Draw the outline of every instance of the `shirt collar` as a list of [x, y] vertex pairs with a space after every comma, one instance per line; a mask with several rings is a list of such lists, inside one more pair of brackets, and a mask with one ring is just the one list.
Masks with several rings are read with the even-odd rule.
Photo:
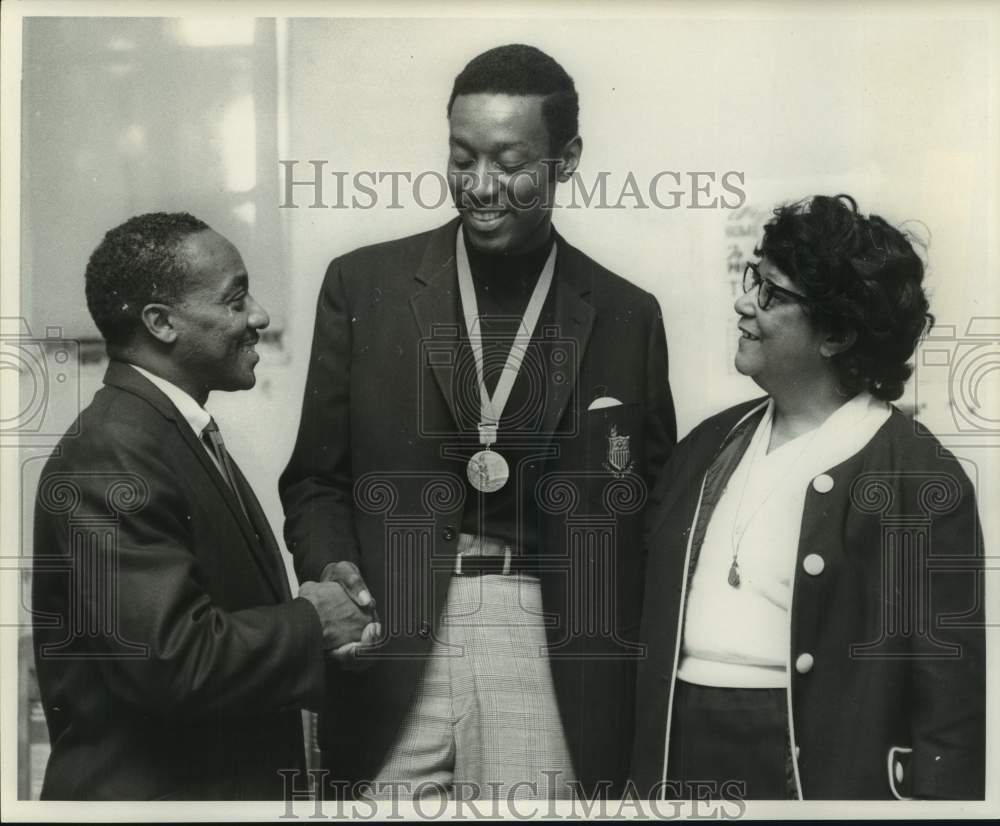
[[210, 414], [193, 399], [188, 393], [169, 381], [135, 364], [130, 364], [134, 369], [150, 381], [168, 397], [200, 440], [203, 430], [211, 420]]

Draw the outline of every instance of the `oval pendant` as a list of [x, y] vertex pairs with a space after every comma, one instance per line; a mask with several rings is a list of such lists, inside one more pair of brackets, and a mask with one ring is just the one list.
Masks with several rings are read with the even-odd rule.
[[740, 588], [741, 581], [736, 560], [734, 558], [728, 576], [728, 583], [732, 588]]

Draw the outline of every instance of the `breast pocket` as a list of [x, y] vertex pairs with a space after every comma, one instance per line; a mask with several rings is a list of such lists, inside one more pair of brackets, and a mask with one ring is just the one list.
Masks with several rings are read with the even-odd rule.
[[613, 406], [588, 410], [584, 415], [583, 471], [590, 513], [618, 517], [634, 514], [643, 507], [648, 494], [643, 479], [643, 405], [636, 403], [626, 403]]
[[638, 403], [624, 403], [613, 406], [587, 410], [584, 415], [583, 429], [587, 444], [588, 468], [596, 473], [619, 478], [640, 469], [641, 465], [643, 442], [643, 406]]
[[595, 530], [613, 517], [620, 522], [620, 518], [638, 515], [649, 496], [644, 481], [643, 432], [643, 404], [625, 403], [596, 409], [586, 409], [580, 414], [579, 425], [569, 437], [552, 439], [556, 457], [540, 480], [536, 489], [536, 498], [544, 512], [554, 515], [563, 515], [578, 520], [595, 517]]

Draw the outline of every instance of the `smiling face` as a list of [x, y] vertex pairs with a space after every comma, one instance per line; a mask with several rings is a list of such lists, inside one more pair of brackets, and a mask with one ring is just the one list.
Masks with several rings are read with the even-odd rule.
[[238, 251], [228, 240], [210, 229], [188, 236], [179, 246], [178, 255], [186, 258], [188, 270], [184, 295], [171, 309], [170, 315], [176, 334], [172, 357], [175, 365], [182, 374], [183, 388], [201, 403], [212, 389], [230, 391], [251, 388], [255, 383], [254, 369], [259, 359], [254, 347], [259, 339], [259, 330], [267, 327], [269, 320], [267, 313], [250, 295], [248, 274]]
[[547, 239], [551, 222], [551, 205], [557, 181], [569, 180], [579, 159], [580, 141], [576, 137], [564, 147], [552, 148], [543, 112], [544, 97], [537, 95], [525, 96], [479, 93], [455, 97], [449, 119], [449, 186], [467, 238], [474, 247], [485, 252], [516, 254], [537, 247]]
[[[738, 325], [741, 332], [735, 364], [738, 371], [751, 378], [771, 395], [810, 387], [828, 374], [829, 364], [822, 350], [829, 337], [816, 326], [801, 303], [776, 291], [767, 310], [760, 309], [757, 298], [759, 287], [754, 287], [739, 297], [733, 306], [740, 317]], [[760, 275], [782, 288], [801, 294], [797, 286], [765, 257], [759, 264]]]

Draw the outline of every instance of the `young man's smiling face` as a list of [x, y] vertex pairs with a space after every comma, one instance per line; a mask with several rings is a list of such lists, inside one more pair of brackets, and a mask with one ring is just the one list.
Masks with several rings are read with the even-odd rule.
[[579, 159], [580, 141], [576, 137], [564, 147], [553, 147], [543, 112], [544, 97], [539, 95], [517, 96], [505, 94], [478, 93], [457, 96], [453, 102], [449, 122], [449, 186], [467, 238], [474, 247], [486, 252], [514, 254], [530, 251], [548, 238], [551, 222], [551, 206], [557, 181], [569, 180]]

